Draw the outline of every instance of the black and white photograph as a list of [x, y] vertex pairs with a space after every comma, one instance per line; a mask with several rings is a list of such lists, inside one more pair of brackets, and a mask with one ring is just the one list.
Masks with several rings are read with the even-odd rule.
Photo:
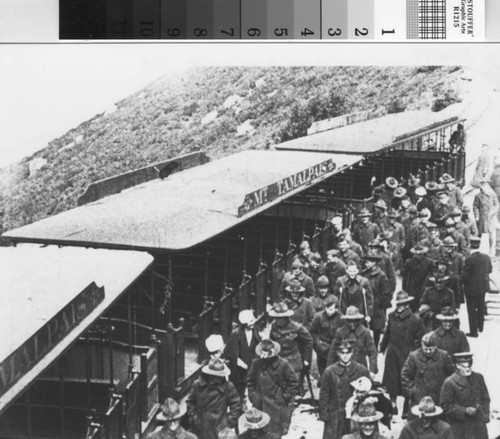
[[0, 437], [6, 439], [229, 439], [400, 439], [421, 438], [484, 439], [500, 437], [499, 365], [500, 290], [500, 46], [493, 44], [342, 44], [337, 47], [311, 44], [171, 44], [89, 44], [0, 44], [0, 249], [2, 305], [0, 312]]

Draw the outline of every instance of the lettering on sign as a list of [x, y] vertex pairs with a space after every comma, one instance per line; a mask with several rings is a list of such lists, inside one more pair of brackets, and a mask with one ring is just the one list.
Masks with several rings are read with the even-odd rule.
[[50, 320], [31, 337], [0, 363], [0, 395], [2, 395], [30, 370], [68, 334], [104, 300], [104, 287], [98, 287], [93, 281], [67, 305]]
[[281, 196], [298, 188], [310, 184], [317, 179], [335, 170], [336, 166], [332, 159], [328, 160], [313, 166], [265, 187], [259, 189], [246, 195], [243, 203], [238, 209], [238, 218], [257, 208], [276, 199]]

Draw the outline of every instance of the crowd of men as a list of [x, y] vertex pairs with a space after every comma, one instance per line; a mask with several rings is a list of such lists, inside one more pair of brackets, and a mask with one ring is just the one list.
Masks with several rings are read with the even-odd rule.
[[[413, 176], [404, 188], [391, 176], [381, 185], [373, 188], [374, 198], [372, 209], [362, 208], [352, 229], [341, 229], [338, 218], [332, 220], [334, 232], [324, 256], [312, 251], [305, 240], [289, 271], [284, 275], [280, 289], [280, 300], [269, 308], [270, 329], [268, 338], [262, 339], [252, 310], [241, 311], [238, 326], [225, 343], [220, 335], [212, 335], [205, 342], [211, 358], [203, 366], [201, 375], [193, 385], [185, 406], [170, 399], [163, 405], [159, 417], [166, 425], [150, 437], [212, 439], [236, 437], [277, 439], [287, 434], [297, 399], [304, 397], [306, 382], [312, 394], [310, 367], [316, 361], [319, 388], [318, 415], [324, 426], [323, 439], [385, 438], [379, 428], [379, 421], [390, 428], [392, 416], [399, 414], [406, 421], [399, 438], [425, 438], [486, 439], [490, 400], [483, 376], [471, 369], [473, 358], [467, 337], [479, 337], [484, 327], [485, 299], [492, 267], [490, 255], [479, 252], [481, 233], [489, 231], [478, 226], [484, 219], [476, 201], [474, 211], [463, 204], [462, 194], [450, 175], [444, 173], [438, 182], [427, 181], [424, 186], [419, 175]], [[465, 302], [467, 308], [469, 333], [461, 332], [458, 309]], [[379, 354], [385, 354], [382, 381], [377, 382]], [[396, 275], [399, 271], [402, 278], [402, 289], [396, 292]], [[179, 424], [184, 414], [189, 420], [189, 432]], [[398, 409], [397, 396], [404, 397], [404, 405]]]

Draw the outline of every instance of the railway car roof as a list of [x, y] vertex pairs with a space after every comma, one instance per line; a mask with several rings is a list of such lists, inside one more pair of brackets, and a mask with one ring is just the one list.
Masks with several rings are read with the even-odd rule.
[[361, 155], [329, 154], [287, 151], [245, 151], [171, 175], [165, 180], [157, 179], [125, 190], [121, 192], [11, 231], [3, 235], [14, 241], [34, 242], [116, 248], [179, 250], [189, 248], [213, 237], [309, 186], [324, 179], [361, 160]]
[[29, 244], [22, 244], [15, 247], [0, 247], [0, 263], [3, 269], [0, 293], [2, 304], [0, 311], [0, 329], [2, 336], [0, 347], [0, 412], [84, 332], [153, 261], [152, 256], [144, 252], [69, 247], [59, 248], [52, 246], [45, 247]]
[[392, 145], [398, 140], [410, 137], [417, 132], [423, 132], [427, 129], [431, 129], [439, 124], [458, 120], [458, 117], [450, 116], [450, 112], [444, 111], [438, 113], [429, 111], [408, 111], [399, 113], [390, 114], [377, 118], [325, 131], [296, 139], [276, 145], [277, 150], [293, 150], [363, 154], [375, 153]]

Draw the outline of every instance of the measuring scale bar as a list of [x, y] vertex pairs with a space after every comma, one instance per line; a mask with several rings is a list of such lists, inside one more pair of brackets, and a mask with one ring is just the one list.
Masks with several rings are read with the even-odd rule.
[[417, 40], [480, 41], [485, 39], [485, 0], [59, 0], [60, 12], [59, 23], [60, 39], [133, 39], [228, 40], [350, 40], [400, 41]]

